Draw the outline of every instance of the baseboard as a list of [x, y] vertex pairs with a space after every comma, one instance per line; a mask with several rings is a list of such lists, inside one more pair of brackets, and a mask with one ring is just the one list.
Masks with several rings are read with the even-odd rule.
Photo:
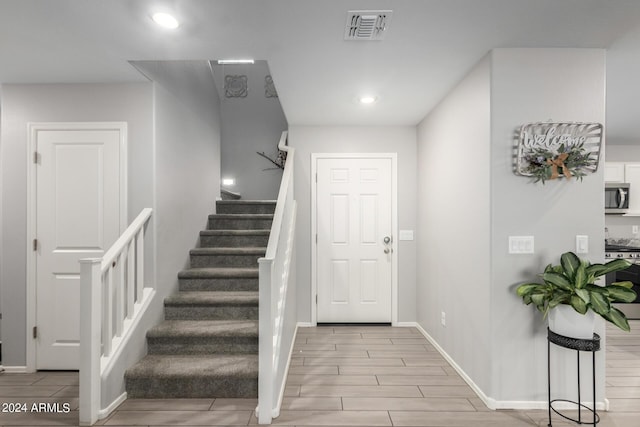
[[415, 322], [397, 322], [391, 326], [398, 327], [417, 327], [417, 323]]
[[30, 371], [28, 371], [26, 366], [3, 366], [4, 372], [7, 373], [27, 373]]
[[109, 405], [105, 408], [100, 410], [98, 413], [98, 419], [103, 419], [107, 417], [120, 405], [127, 399], [127, 393], [125, 392], [119, 396]]
[[[429, 335], [418, 323], [408, 324], [412, 322], [404, 322], [403, 326], [415, 326], [445, 359], [471, 388], [489, 409], [494, 410], [548, 410], [548, 401], [500, 401], [486, 395], [482, 390], [448, 354], [437, 342], [434, 338]], [[557, 410], [570, 410], [576, 408], [574, 404], [562, 402], [558, 402], [553, 405]], [[607, 399], [601, 402], [597, 402], [596, 408], [599, 410], [609, 411], [609, 403]], [[581, 402], [588, 406], [592, 406], [592, 402]]]
[[[313, 323], [309, 322], [298, 322], [296, 326], [296, 328], [301, 327], [315, 327], [315, 325]], [[297, 330], [296, 331], [297, 333]]]
[[495, 410], [496, 409], [506, 409], [508, 408], [497, 407], [499, 406], [495, 399], [488, 397], [482, 390], [466, 373], [444, 349], [438, 344], [436, 340], [432, 337], [423, 329], [421, 325], [416, 322], [413, 324], [418, 330], [436, 349], [454, 369], [471, 388], [489, 409]]

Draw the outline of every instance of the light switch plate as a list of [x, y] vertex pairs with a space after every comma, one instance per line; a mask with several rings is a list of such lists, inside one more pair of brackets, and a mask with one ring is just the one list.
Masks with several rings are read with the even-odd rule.
[[581, 254], [587, 254], [589, 251], [589, 237], [586, 235], [576, 235], [576, 253]]
[[534, 254], [534, 236], [509, 236], [509, 254]]
[[414, 231], [412, 230], [399, 230], [399, 240], [404, 241], [410, 241], [414, 240]]

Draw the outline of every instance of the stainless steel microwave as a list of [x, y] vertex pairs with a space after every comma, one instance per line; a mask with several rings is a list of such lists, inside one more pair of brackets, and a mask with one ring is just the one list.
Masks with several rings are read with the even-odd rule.
[[629, 208], [629, 194], [630, 184], [626, 183], [605, 183], [605, 214], [623, 214], [627, 212]]

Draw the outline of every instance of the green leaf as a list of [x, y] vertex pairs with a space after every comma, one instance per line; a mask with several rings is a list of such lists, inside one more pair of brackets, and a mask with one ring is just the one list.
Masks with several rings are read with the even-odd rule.
[[591, 299], [590, 300], [590, 296], [589, 292], [585, 289], [576, 289], [575, 293], [587, 304], [589, 304]]
[[615, 282], [610, 285], [620, 286], [628, 289], [632, 289], [633, 287], [633, 283], [629, 281], [623, 281], [619, 282]]
[[607, 269], [606, 268], [603, 264], [593, 264], [589, 266], [586, 269], [588, 275], [593, 275], [594, 277], [598, 277], [605, 274], [601, 272]]
[[601, 276], [608, 273], [623, 270], [629, 267], [632, 264], [628, 260], [624, 259], [615, 259], [604, 264], [604, 268], [601, 270], [597, 276]]
[[594, 311], [602, 316], [606, 315], [611, 309], [611, 307], [608, 298], [602, 294], [597, 292], [591, 292], [591, 300], [590, 304]]
[[550, 300], [548, 305], [549, 309], [553, 308], [561, 304], [568, 304], [570, 299], [570, 294], [564, 292], [556, 295]]
[[570, 280], [574, 279], [577, 269], [580, 267], [581, 263], [580, 259], [572, 252], [568, 252], [561, 255], [561, 264], [565, 274]]
[[580, 264], [578, 268], [576, 270], [574, 276], [574, 283], [576, 288], [581, 289], [585, 287], [587, 283], [587, 280], [586, 267], [584, 264]]
[[572, 295], [570, 299], [570, 304], [575, 310], [581, 314], [585, 314], [588, 308], [586, 304], [581, 298], [576, 295]]
[[523, 297], [530, 294], [544, 285], [542, 285], [538, 283], [526, 283], [519, 286], [516, 291], [518, 296]]
[[627, 319], [625, 315], [621, 311], [617, 309], [612, 307], [610, 312], [603, 316], [604, 318], [620, 328], [625, 331], [630, 331], [630, 327]]
[[549, 272], [542, 275], [544, 281], [563, 289], [570, 291], [574, 290], [572, 285], [565, 275], [553, 272]]
[[637, 297], [637, 293], [631, 289], [613, 284], [608, 286], [607, 285], [608, 294], [611, 301], [616, 302], [620, 302], [629, 303], [634, 301]]

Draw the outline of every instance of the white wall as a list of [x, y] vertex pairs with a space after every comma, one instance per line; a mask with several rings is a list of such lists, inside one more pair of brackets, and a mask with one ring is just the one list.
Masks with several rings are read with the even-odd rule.
[[[491, 201], [490, 180], [490, 62], [487, 56], [467, 76], [418, 126], [418, 232], [417, 321], [484, 391], [490, 386], [490, 372], [487, 368], [491, 364], [490, 341], [490, 273], [491, 255], [489, 249], [491, 239], [490, 216]], [[441, 311], [446, 313], [446, 326], [441, 326]]]
[[[560, 254], [575, 249], [575, 235], [584, 234], [590, 236], [590, 253], [585, 256], [594, 262], [602, 262], [604, 229], [602, 169], [579, 182], [562, 180], [536, 184], [513, 173], [514, 131], [525, 123], [550, 120], [604, 122], [604, 51], [584, 49], [496, 49], [476, 66], [470, 73], [418, 127], [419, 215], [417, 317], [420, 324], [458, 364], [479, 389], [490, 406], [509, 408], [545, 407], [547, 396], [546, 369], [546, 329], [541, 316], [530, 307], [525, 307], [515, 293], [517, 284], [536, 279], [546, 264], [558, 261]], [[575, 355], [554, 350], [554, 392], [574, 400]], [[506, 249], [510, 235], [534, 235], [536, 252], [531, 255], [510, 255]], [[446, 311], [446, 327], [440, 324], [440, 311]], [[600, 373], [598, 395], [603, 396], [604, 384]], [[598, 372], [603, 372], [604, 362], [602, 356], [598, 360]], [[603, 333], [601, 321], [597, 330]]]
[[[603, 178], [602, 167], [597, 173], [586, 176], [582, 182], [561, 180], [534, 184], [512, 172], [513, 132], [522, 124], [540, 121], [573, 121], [605, 123], [605, 51], [597, 49], [497, 49], [492, 52], [491, 102], [491, 259], [490, 295], [491, 299], [491, 361], [492, 383], [487, 394], [497, 401], [513, 406], [520, 402], [543, 402], [547, 400], [546, 369], [546, 329], [541, 317], [532, 307], [525, 307], [515, 293], [516, 284], [537, 279], [536, 275], [549, 263], [558, 263], [561, 253], [575, 249], [575, 235], [589, 235], [589, 253], [583, 256], [594, 262], [602, 262], [604, 249]], [[554, 369], [555, 386], [570, 399], [575, 398], [575, 379], [571, 376], [575, 367], [575, 355], [555, 349], [551, 352], [556, 363]], [[511, 255], [506, 252], [509, 235], [531, 235], [535, 237], [535, 255]], [[596, 363], [599, 374], [598, 395], [604, 398], [604, 356], [600, 353]], [[598, 330], [603, 333], [603, 324], [598, 322]]]
[[[333, 127], [291, 126], [289, 130], [289, 143], [296, 148], [295, 181], [295, 197], [298, 204], [296, 253], [297, 259], [296, 273], [297, 277], [298, 322], [311, 322], [311, 186], [311, 153], [324, 153], [393, 152], [398, 154], [398, 221], [399, 229], [416, 230], [416, 130], [414, 126], [400, 127]], [[399, 279], [398, 284], [399, 297], [398, 320], [402, 322], [414, 322], [416, 317], [415, 294], [416, 262], [416, 248], [415, 241], [399, 241], [397, 246]]]
[[[26, 234], [27, 187], [26, 183], [28, 156], [27, 122], [97, 121], [124, 121], [128, 123], [129, 137], [129, 219], [133, 218], [142, 208], [152, 206], [152, 133], [152, 84], [60, 84], [56, 85], [2, 85], [2, 127], [0, 137], [0, 171], [3, 184], [1, 198], [2, 214], [0, 256], [0, 291], [2, 295], [2, 309], [3, 365], [8, 366], [26, 366], [26, 267], [27, 241], [31, 239]], [[153, 268], [147, 273], [153, 281]]]
[[[278, 155], [277, 146], [282, 132], [287, 129], [287, 122], [278, 98], [265, 98], [265, 76], [270, 74], [266, 61], [257, 61], [252, 65], [213, 65], [214, 76], [221, 100], [222, 128], [221, 139], [221, 178], [234, 178], [236, 182], [234, 186], [225, 186], [228, 190], [242, 194], [243, 199], [276, 200], [283, 171], [255, 152], [263, 152], [272, 159]], [[246, 75], [248, 80], [248, 95], [243, 98], [225, 98], [224, 81], [226, 75]]]

